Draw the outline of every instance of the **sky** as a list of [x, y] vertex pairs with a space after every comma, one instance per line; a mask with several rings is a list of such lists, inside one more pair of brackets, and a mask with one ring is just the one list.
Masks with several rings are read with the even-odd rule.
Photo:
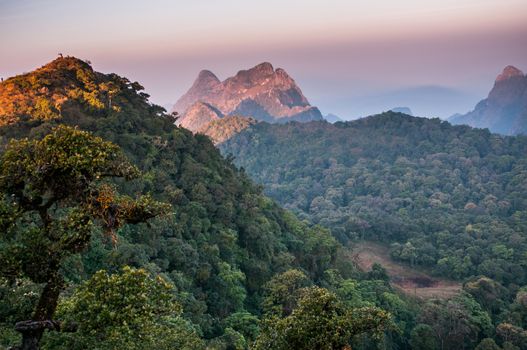
[[169, 107], [190, 87], [200, 70], [209, 68], [222, 80], [264, 61], [285, 69], [296, 81], [312, 105], [318, 106], [323, 114], [334, 113], [345, 119], [351, 119], [402, 106], [410, 107], [415, 115], [446, 118], [452, 114], [466, 112], [487, 95], [496, 77], [507, 64], [527, 72], [527, 0], [191, 0], [0, 0], [0, 77], [8, 77], [32, 70], [52, 60], [60, 53], [90, 60], [96, 70], [108, 73], [113, 72], [140, 82], [151, 96], [151, 101]]

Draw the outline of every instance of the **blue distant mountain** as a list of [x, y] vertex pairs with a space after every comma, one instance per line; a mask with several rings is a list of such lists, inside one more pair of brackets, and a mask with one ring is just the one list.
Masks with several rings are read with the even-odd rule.
[[406, 107], [396, 107], [394, 108], [393, 108], [389, 111], [400, 113], [402, 113], [407, 115], [414, 116], [410, 108]]
[[340, 121], [345, 121], [337, 115], [330, 113], [326, 115], [325, 114], [324, 119], [327, 121], [331, 123], [339, 122]]
[[456, 114], [450, 117], [449, 121], [454, 124], [466, 124], [474, 127], [483, 128], [488, 128], [490, 131], [507, 135], [527, 134], [527, 76], [520, 70], [512, 66], [507, 66], [496, 79], [495, 83], [487, 98], [479, 102], [472, 111], [464, 115]]

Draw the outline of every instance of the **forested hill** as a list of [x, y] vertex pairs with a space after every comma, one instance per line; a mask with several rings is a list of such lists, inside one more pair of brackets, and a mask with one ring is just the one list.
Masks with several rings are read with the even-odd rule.
[[[0, 348], [20, 344], [20, 335], [13, 328], [33, 334], [38, 326], [44, 336], [33, 336], [43, 349], [279, 349], [390, 349], [471, 349], [478, 345], [514, 349], [527, 345], [523, 322], [527, 319], [525, 271], [525, 138], [500, 138], [481, 131], [391, 113], [351, 123], [298, 123], [276, 126], [254, 124], [228, 144], [253, 173], [260, 169], [272, 195], [285, 188], [283, 199], [292, 198], [296, 212], [330, 227], [340, 240], [360, 236], [406, 243], [393, 249], [395, 258], [463, 276], [479, 273], [489, 276], [471, 280], [449, 300], [417, 300], [394, 291], [384, 268], [375, 264], [370, 271], [357, 271], [349, 254], [326, 229], [303, 222], [268, 198], [229, 157], [223, 158], [208, 137], [174, 126], [174, 119], [162, 108], [150, 103], [140, 84], [117, 75], [94, 72], [89, 63], [72, 57], [61, 57], [35, 71], [0, 82], [0, 341]], [[111, 181], [105, 176], [125, 176]], [[130, 225], [118, 221], [128, 216]], [[164, 208], [164, 214], [149, 209]], [[122, 227], [109, 233], [107, 227]]]
[[[87, 62], [71, 57], [61, 57], [35, 71], [8, 79], [0, 84], [0, 130], [2, 149], [14, 138], [40, 139], [59, 124], [65, 124], [89, 131], [118, 145], [143, 174], [140, 178], [129, 182], [119, 181], [115, 183], [127, 195], [151, 193], [155, 199], [171, 204], [171, 213], [146, 224], [127, 226], [117, 232], [117, 244], [113, 246], [94, 233], [89, 249], [78, 258], [69, 259], [61, 270], [70, 289], [68, 295], [90, 277], [89, 292], [104, 275], [91, 276], [100, 269], [115, 273], [124, 265], [145, 269], [154, 275], [158, 274], [175, 287], [177, 302], [182, 305], [183, 316], [151, 326], [142, 319], [127, 319], [120, 325], [115, 317], [125, 310], [116, 309], [110, 314], [95, 310], [99, 306], [108, 312], [117, 306], [96, 298], [79, 308], [85, 314], [80, 320], [74, 312], [65, 315], [81, 323], [78, 333], [62, 337], [52, 332], [44, 343], [44, 348], [92, 348], [97, 333], [97, 348], [113, 349], [132, 344], [138, 349], [163, 348], [199, 349], [206, 345], [213, 349], [245, 348], [256, 339], [262, 308], [264, 288], [274, 275], [295, 268], [301, 282], [296, 289], [321, 281], [325, 270], [332, 267], [339, 248], [337, 243], [326, 230], [316, 227], [310, 228], [262, 194], [260, 188], [222, 156], [209, 139], [173, 125], [173, 119], [160, 107], [150, 103], [140, 84], [114, 74], [96, 73]], [[0, 280], [0, 346], [14, 343], [18, 338], [12, 330], [15, 322], [30, 318], [42, 286], [23, 276], [15, 283], [2, 264]], [[16, 236], [0, 236], [0, 254], [17, 245]], [[78, 289], [77, 299], [68, 299], [61, 310], [84, 301], [82, 289]], [[122, 277], [113, 277], [100, 288], [112, 288], [110, 284], [116, 278], [132, 278], [133, 272], [124, 270]], [[136, 306], [142, 311], [153, 305], [155, 311], [163, 309], [152, 300], [145, 300], [151, 306]], [[134, 295], [121, 296], [132, 303]], [[2, 226], [13, 218], [2, 218]], [[89, 312], [93, 312], [94, 323], [90, 323]], [[128, 312], [135, 306], [126, 304]], [[143, 339], [139, 335], [143, 331], [147, 333]], [[288, 295], [289, 308], [293, 299]], [[147, 317], [162, 317], [153, 313]], [[124, 289], [118, 289], [118, 294], [125, 293]]]
[[281, 125], [257, 124], [224, 143], [222, 147], [223, 153], [234, 155], [236, 164], [244, 168], [255, 180], [263, 185], [267, 194], [302, 217], [331, 228], [335, 236], [342, 241], [361, 238], [399, 244], [394, 246], [393, 256], [412, 263], [431, 267], [443, 275], [457, 279], [483, 275], [507, 284], [526, 284], [525, 253], [527, 249], [527, 137], [505, 137], [465, 126], [454, 126], [438, 119], [417, 118], [393, 112], [386, 113], [350, 122], [332, 124], [321, 122]]
[[[478, 302], [463, 304], [471, 310], [469, 318], [454, 311], [463, 309], [452, 299], [445, 303], [434, 301], [419, 306], [417, 320], [425, 324], [416, 325], [411, 332], [410, 343], [412, 349], [473, 349], [476, 343], [469, 344], [457, 337], [474, 326], [491, 338], [482, 340], [476, 349], [527, 349], [527, 136], [507, 137], [466, 126], [454, 126], [438, 119], [417, 118], [394, 112], [388, 112], [355, 121], [330, 124], [325, 122], [293, 123], [283, 125], [255, 124], [221, 145], [222, 152], [235, 157], [235, 162], [264, 187], [267, 194], [303, 218], [330, 228], [337, 239], [352, 244], [358, 240], [373, 240], [388, 246], [391, 258], [421, 270], [430, 271], [462, 282], [464, 295], [469, 294]], [[476, 311], [479, 304], [485, 312]]]

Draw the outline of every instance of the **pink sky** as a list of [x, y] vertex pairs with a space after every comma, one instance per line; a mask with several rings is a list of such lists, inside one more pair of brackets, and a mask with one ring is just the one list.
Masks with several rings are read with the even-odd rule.
[[408, 106], [418, 115], [446, 117], [454, 112], [465, 112], [488, 93], [495, 77], [505, 65], [512, 64], [527, 71], [527, 0], [398, 0], [341, 1], [337, 0], [269, 1], [225, 0], [168, 1], [108, 0], [77, 1], [55, 0], [40, 1], [14, 0], [0, 0], [0, 76], [6, 77], [31, 70], [51, 60], [60, 52], [91, 60], [97, 70], [117, 73], [141, 82], [152, 96], [154, 102], [166, 105], [173, 103], [191, 84], [201, 69], [210, 69], [222, 79], [264, 61], [287, 70], [299, 84], [312, 104], [319, 106], [323, 113], [336, 113], [347, 119], [376, 112], [396, 106]]

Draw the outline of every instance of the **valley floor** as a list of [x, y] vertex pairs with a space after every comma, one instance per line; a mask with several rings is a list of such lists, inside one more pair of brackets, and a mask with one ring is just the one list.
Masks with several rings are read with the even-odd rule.
[[352, 258], [363, 271], [369, 271], [374, 263], [379, 263], [385, 268], [393, 287], [408, 295], [411, 295], [422, 299], [437, 298], [449, 298], [454, 296], [460, 292], [462, 286], [459, 282], [433, 277], [424, 272], [403, 264], [394, 261], [390, 256], [388, 247], [382, 245], [377, 243], [364, 241], [366, 242], [358, 242], [353, 244]]

